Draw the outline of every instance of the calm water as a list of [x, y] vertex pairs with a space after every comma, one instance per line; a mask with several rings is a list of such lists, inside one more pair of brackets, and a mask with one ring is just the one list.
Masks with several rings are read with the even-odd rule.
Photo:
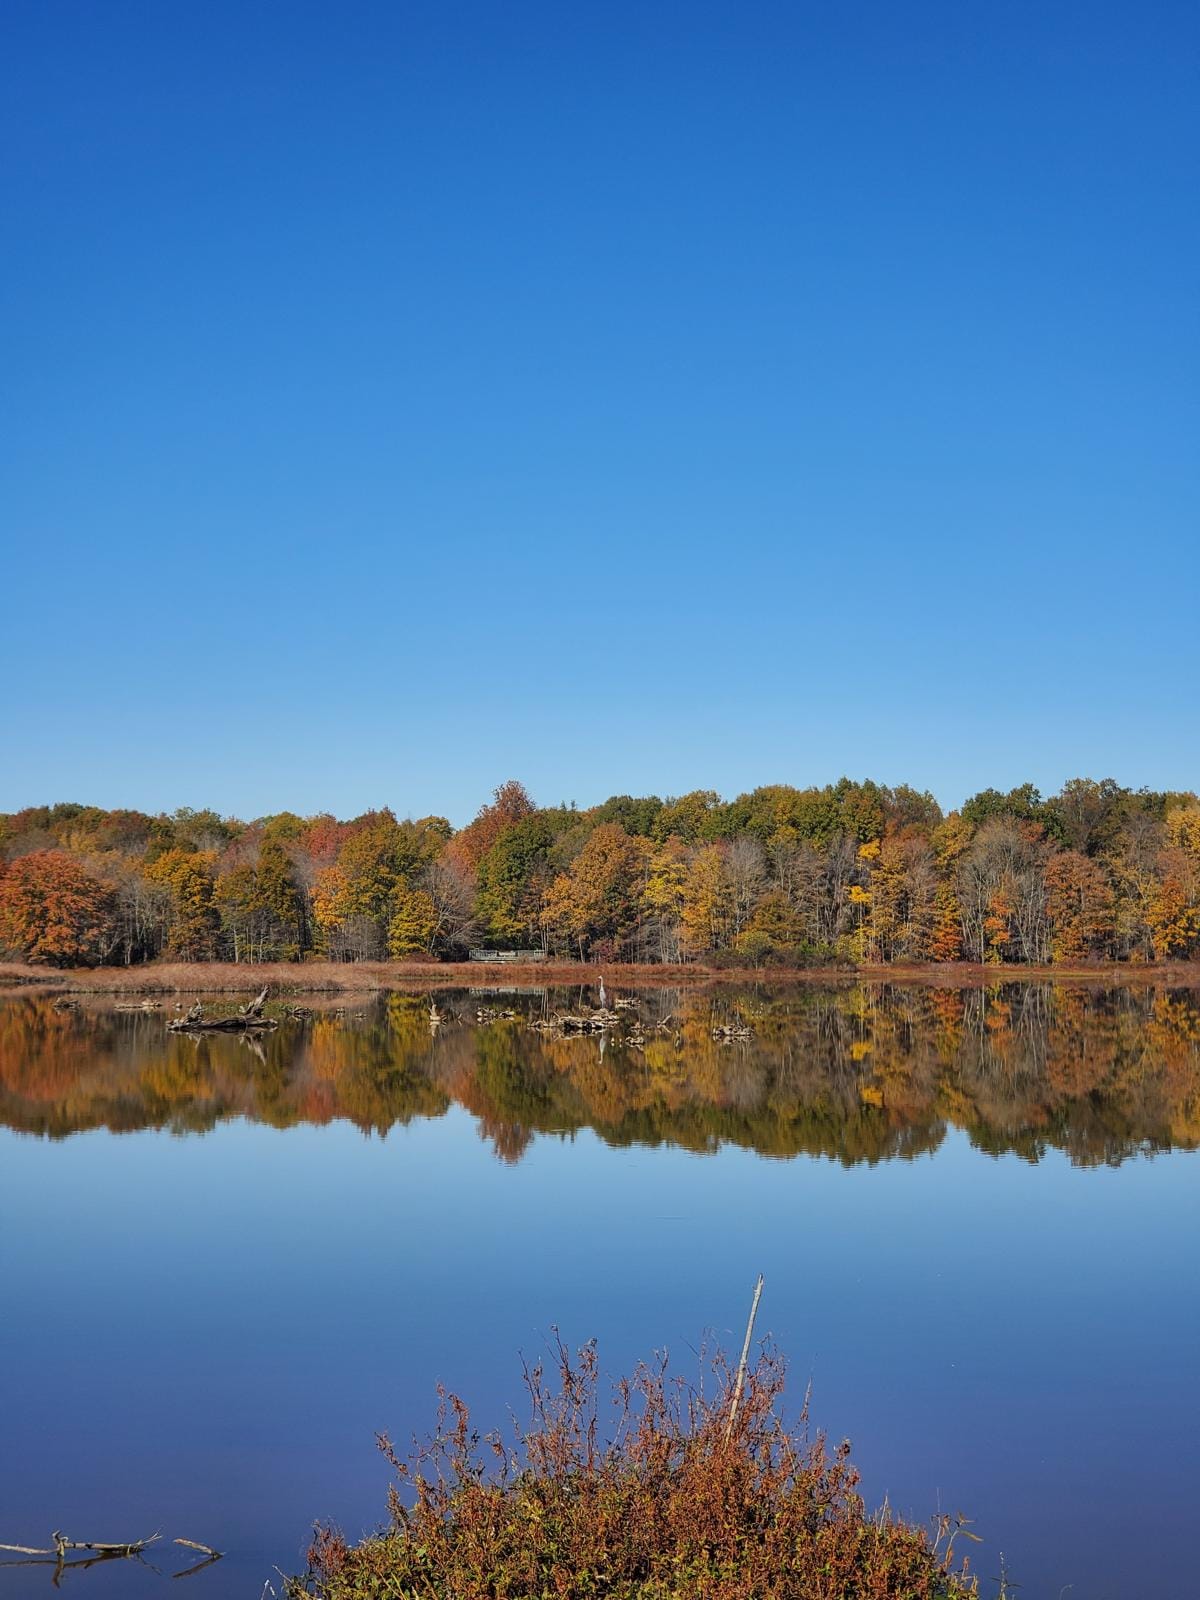
[[[78, 1538], [122, 1539], [160, 1529], [229, 1550], [187, 1592], [258, 1599], [275, 1566], [296, 1570], [314, 1517], [360, 1532], [382, 1518], [388, 1475], [372, 1444], [377, 1428], [404, 1439], [432, 1421], [434, 1384], [445, 1380], [490, 1424], [520, 1397], [518, 1352], [538, 1354], [553, 1323], [573, 1342], [595, 1335], [610, 1371], [667, 1344], [684, 1367], [705, 1328], [737, 1341], [756, 1272], [767, 1276], [761, 1323], [790, 1355], [797, 1401], [811, 1377], [815, 1420], [852, 1441], [868, 1495], [921, 1518], [940, 1506], [975, 1517], [980, 1571], [997, 1573], [1001, 1550], [1025, 1600], [1196, 1593], [1194, 1502], [1200, 1483], [1197, 1395], [1200, 992], [1009, 987], [985, 993], [890, 987], [639, 996], [623, 1040], [548, 1038], [527, 1024], [579, 994], [439, 995], [444, 1024], [431, 1033], [428, 1000], [405, 995], [288, 1021], [257, 1050], [233, 1038], [169, 1038], [164, 1017], [11, 997], [0, 1007], [0, 1540], [41, 1545], [55, 1526]], [[162, 1593], [188, 1553], [162, 1545], [152, 1567], [123, 1562], [64, 1574], [63, 1587], [95, 1598]], [[1, 1566], [0, 1599], [48, 1592], [52, 1566]], [[737, 1017], [754, 1028], [748, 1041], [720, 1045], [711, 1030]]]

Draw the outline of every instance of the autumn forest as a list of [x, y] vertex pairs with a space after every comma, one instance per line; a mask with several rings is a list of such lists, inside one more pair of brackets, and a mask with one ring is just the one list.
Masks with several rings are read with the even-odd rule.
[[0, 816], [0, 949], [8, 958], [61, 967], [148, 962], [461, 959], [472, 949], [517, 951], [569, 961], [783, 967], [968, 961], [1003, 964], [1181, 961], [1200, 956], [1200, 802], [1194, 794], [1133, 791], [1108, 780], [1075, 779], [1046, 799], [1031, 785], [976, 794], [947, 816], [929, 793], [845, 780], [822, 788], [762, 787], [726, 803], [709, 790], [672, 799], [616, 797], [589, 809], [537, 806], [518, 782], [505, 782], [469, 825], [457, 831], [441, 816], [401, 821], [387, 808], [346, 821], [282, 813], [247, 823], [185, 808], [169, 816], [60, 803]]

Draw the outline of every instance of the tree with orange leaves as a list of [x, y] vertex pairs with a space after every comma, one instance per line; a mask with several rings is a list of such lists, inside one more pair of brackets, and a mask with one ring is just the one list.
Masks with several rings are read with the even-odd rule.
[[43, 850], [18, 858], [0, 875], [0, 945], [28, 960], [58, 966], [97, 964], [113, 953], [116, 940], [115, 901], [113, 889], [63, 850]]
[[1104, 872], [1093, 859], [1073, 850], [1062, 850], [1048, 858], [1044, 873], [1052, 959], [1060, 962], [1104, 954], [1113, 932], [1113, 894]]
[[593, 831], [568, 872], [560, 875], [547, 890], [542, 918], [550, 937], [562, 946], [575, 946], [583, 959], [600, 944], [611, 957], [622, 951], [637, 922], [638, 891], [643, 880], [648, 847], [645, 841], [631, 839], [618, 824], [602, 824]]
[[928, 953], [931, 960], [939, 962], [950, 962], [959, 960], [962, 954], [962, 917], [957, 897], [952, 882], [942, 881], [937, 884], [934, 894], [932, 927], [929, 940]]

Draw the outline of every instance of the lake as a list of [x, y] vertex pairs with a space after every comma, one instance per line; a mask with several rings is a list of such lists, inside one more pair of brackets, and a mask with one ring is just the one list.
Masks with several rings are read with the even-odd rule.
[[[565, 1038], [530, 1025], [597, 999], [574, 991], [456, 991], [427, 995], [317, 1001], [261, 1041], [168, 1035], [172, 1006], [146, 1013], [16, 994], [0, 1000], [0, 1541], [43, 1545], [54, 1527], [82, 1540], [167, 1535], [146, 1560], [66, 1570], [61, 1585], [90, 1600], [162, 1592], [194, 1555], [165, 1541], [180, 1535], [230, 1552], [194, 1578], [189, 1594], [258, 1598], [278, 1568], [297, 1571], [315, 1518], [360, 1534], [383, 1520], [388, 1471], [373, 1445], [377, 1429], [403, 1441], [433, 1424], [438, 1381], [462, 1394], [485, 1426], [521, 1402], [520, 1357], [541, 1354], [555, 1324], [569, 1343], [597, 1338], [602, 1366], [613, 1374], [664, 1345], [685, 1372], [706, 1330], [739, 1345], [756, 1273], [766, 1275], [759, 1325], [788, 1355], [796, 1405], [811, 1380], [813, 1421], [852, 1443], [867, 1497], [920, 1520], [940, 1508], [974, 1517], [974, 1565], [989, 1580], [1004, 1561], [1024, 1600], [1101, 1600], [1195, 1591], [1194, 1502], [1200, 1479], [1197, 1399], [1200, 991], [1025, 984], [966, 990], [888, 984], [630, 992], [613, 1036]], [[53, 1565], [1, 1565], [0, 1600], [47, 1593]]]

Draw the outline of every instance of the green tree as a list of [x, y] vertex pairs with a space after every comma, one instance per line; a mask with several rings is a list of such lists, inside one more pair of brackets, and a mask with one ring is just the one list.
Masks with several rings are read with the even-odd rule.
[[295, 870], [281, 836], [273, 830], [267, 833], [261, 842], [256, 870], [256, 904], [264, 923], [264, 941], [271, 955], [277, 959], [293, 959], [298, 957], [305, 944], [306, 926], [304, 899], [296, 879]]
[[486, 938], [495, 946], [531, 946], [542, 940], [541, 912], [544, 895], [552, 879], [551, 851], [555, 842], [554, 831], [543, 813], [535, 813], [504, 828], [480, 861], [477, 876], [476, 913]]

